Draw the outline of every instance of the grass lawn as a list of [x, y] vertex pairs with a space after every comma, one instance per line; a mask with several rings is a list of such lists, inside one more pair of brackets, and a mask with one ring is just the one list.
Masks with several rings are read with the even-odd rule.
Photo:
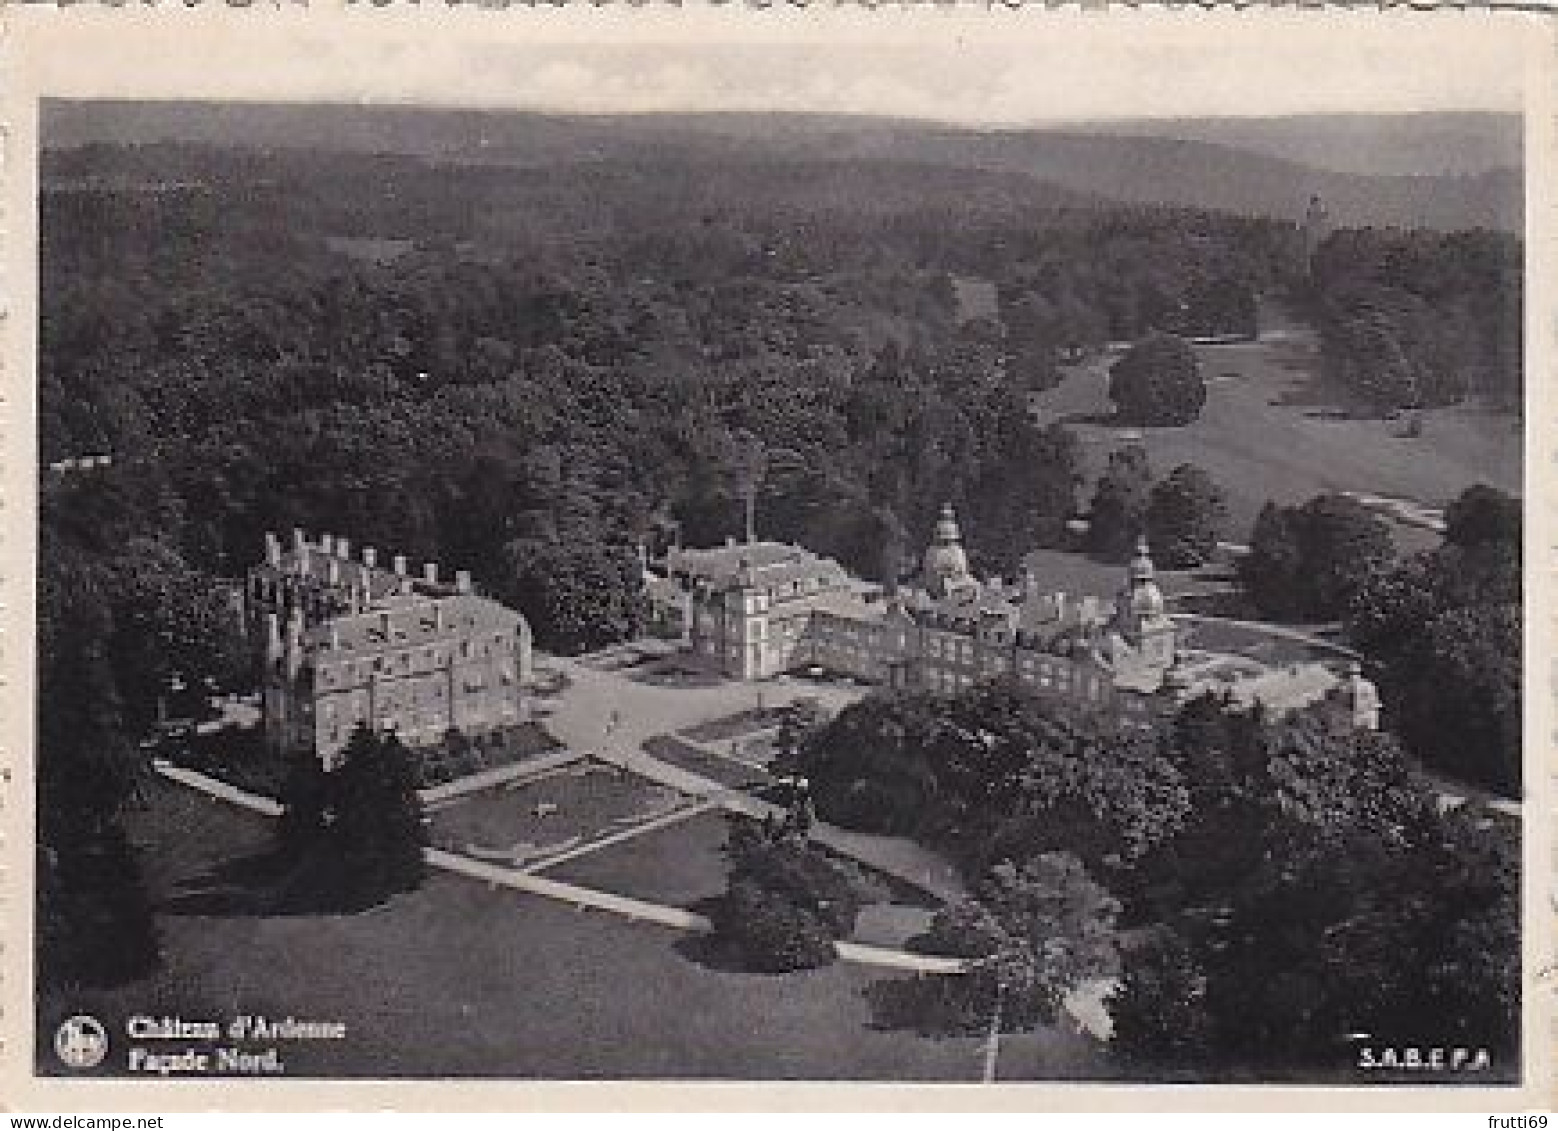
[[728, 867], [723, 851], [728, 826], [723, 812], [712, 810], [541, 870], [549, 878], [668, 905], [688, 907], [724, 892]]
[[[1269, 499], [1292, 504], [1327, 491], [1349, 490], [1405, 498], [1440, 507], [1470, 485], [1481, 481], [1518, 494], [1521, 490], [1522, 424], [1518, 417], [1465, 406], [1426, 411], [1422, 436], [1413, 440], [1398, 436], [1400, 422], [1343, 418], [1314, 379], [1320, 365], [1312, 333], [1296, 327], [1271, 303], [1262, 310], [1263, 330], [1288, 329], [1283, 339], [1228, 346], [1197, 346], [1209, 394], [1200, 418], [1188, 427], [1139, 429], [1156, 477], [1187, 461], [1203, 467], [1228, 492], [1230, 507], [1229, 540], [1245, 541], [1260, 506]], [[1071, 420], [1094, 476], [1102, 469], [1111, 450], [1124, 445], [1123, 429], [1087, 420], [1109, 412], [1107, 361], [1078, 366], [1059, 387], [1034, 395], [1033, 404], [1047, 419]], [[1412, 549], [1437, 543], [1436, 537], [1420, 529], [1396, 525], [1399, 541]]]
[[[123, 1020], [131, 1014], [223, 1020], [237, 1013], [345, 1022], [346, 1040], [286, 1043], [282, 1054], [291, 1076], [502, 1076], [522, 1078], [978, 1079], [981, 1048], [977, 1038], [936, 1039], [874, 1027], [862, 991], [883, 973], [843, 963], [818, 972], [776, 977], [711, 970], [688, 956], [676, 933], [436, 874], [420, 891], [354, 916], [162, 916], [166, 968], [155, 976], [117, 989], [45, 995], [39, 1004], [40, 1033], [51, 1033], [62, 1017], [85, 1011], [104, 1019], [115, 1039], [103, 1073], [123, 1068]], [[169, 784], [151, 789], [150, 810], [135, 822], [158, 894], [266, 841], [267, 831], [259, 819]], [[1067, 1032], [1048, 1030], [1003, 1041], [1002, 1072], [1007, 1078], [1085, 1078], [1107, 1073], [1095, 1044]], [[51, 1051], [39, 1054], [40, 1071], [56, 1071]]]
[[461, 852], [472, 846], [488, 849], [505, 849], [519, 845], [550, 846], [612, 830], [615, 823], [661, 811], [682, 800], [678, 793], [654, 783], [587, 761], [577, 768], [466, 797], [432, 813], [432, 842], [438, 846]]
[[[664, 904], [689, 908], [725, 891], [729, 864], [723, 852], [728, 826], [724, 813], [711, 810], [541, 870], [549, 878]], [[833, 852], [827, 854], [854, 878], [871, 914], [863, 916], [857, 940], [894, 946], [915, 931], [899, 929], [899, 920], [920, 922], [935, 902], [922, 892]]]
[[[1023, 563], [1032, 571], [1045, 592], [1062, 592], [1072, 597], [1091, 596], [1112, 600], [1126, 584], [1127, 564], [1104, 561], [1084, 553], [1050, 548], [1038, 548], [1023, 554]], [[1210, 566], [1200, 570], [1182, 571], [1158, 570], [1158, 581], [1162, 590], [1170, 599], [1226, 592], [1233, 583], [1226, 568]]]
[[1295, 640], [1262, 632], [1229, 622], [1181, 621], [1181, 646], [1205, 651], [1233, 653], [1256, 660], [1269, 666], [1320, 661], [1341, 662], [1342, 658], [1332, 649], [1315, 647]]

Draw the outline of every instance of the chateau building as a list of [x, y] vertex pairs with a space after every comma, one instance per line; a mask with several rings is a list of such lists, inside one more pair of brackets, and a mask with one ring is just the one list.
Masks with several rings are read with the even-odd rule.
[[891, 594], [853, 577], [837, 562], [786, 543], [728, 543], [723, 548], [669, 551], [659, 591], [685, 604], [690, 652], [699, 663], [733, 679], [754, 680], [813, 665], [869, 683], [951, 692], [991, 678], [1007, 677], [1037, 692], [1112, 712], [1129, 724], [1147, 726], [1166, 706], [1212, 686], [1239, 694], [1240, 688], [1279, 710], [1322, 699], [1343, 711], [1351, 725], [1377, 726], [1378, 702], [1372, 687], [1352, 665], [1344, 678], [1321, 664], [1274, 672], [1241, 658], [1236, 677], [1230, 679], [1228, 657], [1180, 649], [1180, 628], [1168, 614], [1147, 544], [1141, 541], [1113, 602], [1046, 590], [1031, 570], [1017, 583], [976, 579], [971, 572], [955, 515], [948, 505], [941, 510], [914, 585]]
[[266, 534], [266, 559], [248, 572], [245, 590], [246, 621], [262, 665], [262, 722], [268, 746], [289, 753], [310, 752], [331, 768], [357, 725], [396, 732], [409, 746], [432, 745], [454, 729], [472, 737], [512, 727], [525, 718], [523, 690], [532, 675], [532, 637], [522, 615], [474, 592], [468, 572], [457, 572], [452, 583], [440, 580], [437, 563], [426, 563], [420, 576], [412, 576], [402, 555], [383, 568], [371, 546], [354, 559], [347, 539], [324, 535], [313, 544], [297, 529], [287, 550], [274, 534]]

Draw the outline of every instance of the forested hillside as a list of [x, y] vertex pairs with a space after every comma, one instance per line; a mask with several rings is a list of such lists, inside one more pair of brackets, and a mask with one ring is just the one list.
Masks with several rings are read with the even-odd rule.
[[[1009, 176], [866, 162], [780, 169], [719, 163], [689, 169], [669, 159], [537, 173], [432, 166], [398, 158], [96, 147], [55, 161], [56, 189], [45, 193], [40, 417], [44, 458], [110, 451], [157, 532], [203, 569], [233, 575], [252, 559], [264, 528], [302, 525], [467, 566], [502, 593], [517, 538], [612, 544], [673, 536], [704, 543], [738, 530], [740, 481], [757, 475], [761, 534], [799, 540], [880, 578], [945, 498], [960, 504], [980, 568], [1009, 570], [1021, 548], [1051, 539], [1076, 506], [1077, 455], [1067, 433], [1029, 425], [1021, 395], [1050, 382], [1062, 355], [1159, 328], [1221, 317], [1201, 296], [1274, 286], [1294, 262], [1289, 225], [1086, 201]], [[967, 317], [951, 280], [972, 273], [996, 286], [1000, 318]]]

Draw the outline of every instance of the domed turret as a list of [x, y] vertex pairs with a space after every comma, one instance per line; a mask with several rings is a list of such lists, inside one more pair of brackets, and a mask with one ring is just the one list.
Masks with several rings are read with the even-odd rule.
[[1138, 541], [1135, 554], [1129, 566], [1127, 587], [1121, 596], [1127, 612], [1141, 619], [1157, 618], [1164, 615], [1166, 605], [1164, 597], [1156, 581], [1156, 573], [1146, 538], [1142, 537]]
[[932, 542], [925, 552], [922, 564], [922, 573], [926, 587], [939, 597], [970, 577], [966, 553], [961, 544], [961, 536], [952, 505], [948, 503], [943, 505], [934, 529]]

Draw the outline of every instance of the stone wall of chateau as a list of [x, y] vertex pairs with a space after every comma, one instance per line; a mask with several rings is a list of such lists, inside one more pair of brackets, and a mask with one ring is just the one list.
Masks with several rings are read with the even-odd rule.
[[429, 563], [417, 578], [408, 573], [404, 557], [395, 558], [390, 569], [381, 569], [371, 547], [355, 561], [345, 540], [325, 536], [313, 543], [296, 531], [291, 549], [284, 553], [275, 537], [268, 535], [266, 560], [249, 571], [246, 587], [246, 613], [262, 669], [262, 720], [269, 745], [284, 752], [309, 752], [333, 766], [357, 724], [395, 732], [411, 746], [435, 744], [454, 728], [473, 736], [515, 726], [527, 716], [524, 690], [533, 675], [532, 638], [523, 616], [474, 592], [468, 575], [458, 572], [453, 583], [440, 582], [436, 564]]
[[[1113, 604], [1042, 591], [1033, 576], [1014, 586], [972, 578], [951, 507], [941, 513], [921, 571], [921, 586], [887, 598], [851, 578], [835, 563], [792, 545], [763, 543], [678, 552], [664, 580], [687, 596], [690, 654], [705, 667], [733, 679], [754, 680], [813, 665], [872, 684], [951, 693], [991, 679], [1008, 678], [1036, 693], [1110, 713], [1127, 725], [1149, 727], [1182, 696], [1178, 624], [1169, 616], [1147, 545], [1140, 543]], [[1327, 674], [1326, 708], [1351, 725], [1372, 729], [1378, 722], [1377, 694], [1355, 668], [1343, 680]]]

